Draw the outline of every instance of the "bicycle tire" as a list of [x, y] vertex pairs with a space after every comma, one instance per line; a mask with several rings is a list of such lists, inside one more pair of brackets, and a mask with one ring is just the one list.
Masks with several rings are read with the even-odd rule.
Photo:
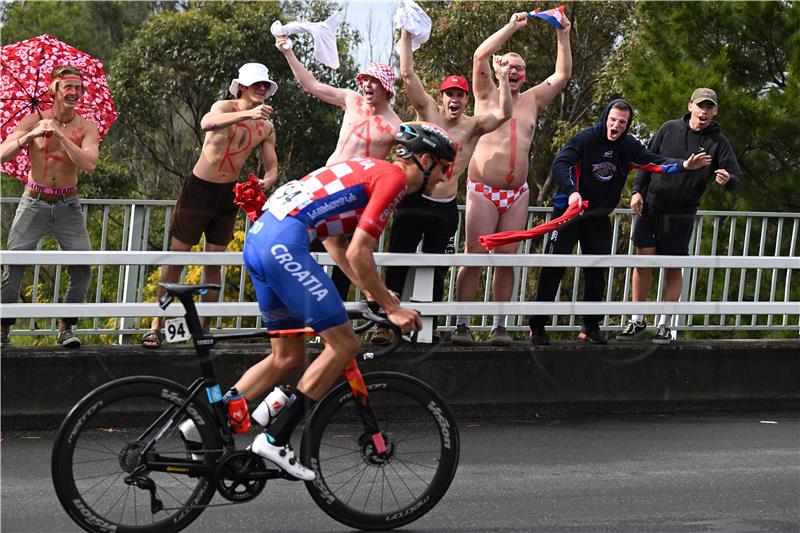
[[[196, 519], [215, 493], [216, 486], [211, 477], [192, 478], [173, 473], [151, 471], [146, 474], [155, 484], [155, 493], [164, 504], [164, 510], [153, 512], [150, 491], [124, 483], [128, 473], [123, 466], [126, 457], [138, 457], [137, 453], [125, 453], [140, 435], [166, 410], [183, 402], [189, 392], [177, 383], [157, 377], [137, 376], [113, 381], [92, 391], [73, 407], [58, 430], [51, 457], [51, 474], [56, 493], [63, 508], [78, 525], [88, 531], [99, 532], [106, 531], [152, 533], [180, 531]], [[178, 424], [188, 418], [192, 419], [201, 435], [203, 449], [216, 451], [201, 453], [204, 464], [213, 464], [219, 455], [221, 440], [217, 424], [209, 408], [202, 402], [194, 401], [189, 404], [186, 414], [152, 430], [151, 434], [165, 428], [152, 450], [166, 458], [188, 459], [191, 455], [177, 428]]]
[[354, 397], [348, 383], [339, 384], [320, 401], [313, 412], [305, 429], [301, 446], [302, 462], [316, 471], [316, 480], [306, 482], [307, 489], [316, 503], [332, 518], [348, 526], [364, 530], [384, 530], [403, 526], [418, 519], [432, 509], [447, 491], [457, 470], [460, 449], [457, 425], [448, 407], [436, 391], [422, 381], [407, 375], [393, 372], [375, 372], [364, 375], [371, 406], [391, 453], [388, 460], [377, 461], [354, 404]]

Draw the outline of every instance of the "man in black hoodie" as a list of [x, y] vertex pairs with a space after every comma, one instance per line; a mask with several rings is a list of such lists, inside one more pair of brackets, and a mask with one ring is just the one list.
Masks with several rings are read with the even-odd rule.
[[[729, 142], [721, 132], [719, 124], [712, 120], [718, 111], [717, 93], [707, 88], [699, 88], [694, 91], [688, 104], [689, 112], [683, 118], [665, 122], [650, 142], [649, 148], [655, 153], [673, 157], [686, 157], [693, 153], [708, 153], [713, 160], [710, 166], [664, 178], [645, 170], [638, 171], [632, 191], [631, 207], [635, 214], [632, 239], [638, 255], [688, 255], [690, 240], [700, 200], [712, 180], [729, 191], [735, 190], [740, 180], [740, 168]], [[636, 267], [632, 279], [632, 298], [634, 302], [646, 301], [650, 290], [652, 277], [651, 269]], [[682, 268], [666, 268], [662, 297], [662, 301], [678, 301], [682, 288]], [[643, 315], [633, 315], [625, 329], [615, 338], [619, 341], [633, 340], [645, 332], [646, 326]], [[653, 343], [668, 344], [671, 340], [671, 315], [661, 314]]]
[[[711, 157], [705, 154], [693, 154], [687, 159], [675, 159], [654, 154], [636, 139], [627, 136], [633, 117], [633, 110], [625, 100], [617, 99], [607, 104], [598, 123], [581, 131], [569, 140], [552, 164], [552, 175], [558, 191], [554, 199], [554, 217], [560, 216], [571, 203], [588, 200], [589, 208], [581, 217], [552, 232], [545, 253], [558, 254], [571, 254], [575, 245], [580, 240], [582, 254], [610, 254], [612, 231], [609, 215], [617, 206], [629, 172], [634, 168], [641, 168], [658, 173], [672, 173], [700, 168], [711, 163]], [[554, 301], [565, 267], [549, 267], [541, 269], [537, 289], [536, 301]], [[600, 301], [603, 293], [605, 268], [585, 268], [584, 301]], [[602, 317], [597, 315], [583, 315], [582, 338], [596, 344], [606, 344], [606, 339], [599, 331], [599, 322]], [[531, 342], [538, 345], [550, 344], [545, 328], [546, 315], [530, 316]]]

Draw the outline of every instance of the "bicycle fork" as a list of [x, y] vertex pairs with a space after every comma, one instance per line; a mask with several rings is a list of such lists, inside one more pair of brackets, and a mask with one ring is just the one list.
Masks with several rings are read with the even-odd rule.
[[[384, 436], [381, 432], [373, 412], [369, 404], [369, 399], [367, 387], [365, 381], [354, 357], [347, 365], [343, 371], [343, 376], [348, 382], [354, 396], [355, 404], [357, 411], [366, 431], [369, 435], [373, 448], [376, 453], [377, 457], [383, 460], [387, 458], [390, 451], [387, 446], [386, 440]], [[363, 447], [367, 443], [362, 443]]]

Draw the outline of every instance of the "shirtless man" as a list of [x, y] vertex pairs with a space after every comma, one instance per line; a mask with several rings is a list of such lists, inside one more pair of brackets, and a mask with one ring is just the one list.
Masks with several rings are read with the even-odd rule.
[[[456, 195], [460, 177], [467, 166], [480, 136], [496, 129], [511, 117], [512, 105], [508, 79], [508, 59], [498, 57], [496, 68], [500, 82], [499, 95], [499, 105], [483, 114], [470, 117], [463, 114], [468, 100], [469, 88], [467, 80], [460, 76], [448, 76], [443, 79], [440, 88], [442, 99], [441, 106], [426, 92], [414, 69], [410, 35], [402, 29], [399, 49], [401, 73], [409, 99], [421, 120], [433, 123], [445, 129], [456, 143], [457, 157], [449, 179], [438, 182], [432, 189], [405, 197], [395, 213], [390, 236], [389, 252], [414, 253], [421, 240], [423, 253], [455, 253], [455, 234], [458, 229], [458, 212]], [[402, 291], [408, 267], [389, 267], [386, 272], [386, 286], [399, 295]], [[434, 301], [442, 300], [447, 267], [437, 267], [434, 279]], [[374, 344], [385, 345], [391, 341], [391, 332], [385, 328], [379, 328], [371, 340]]]
[[[557, 54], [555, 72], [546, 80], [524, 92], [520, 92], [525, 80], [525, 60], [516, 53], [510, 52], [502, 56], [508, 60], [509, 82], [513, 105], [512, 118], [494, 131], [481, 137], [476, 147], [468, 169], [465, 223], [466, 233], [466, 253], [487, 253], [478, 242], [478, 236], [501, 231], [525, 229], [529, 202], [527, 178], [530, 149], [539, 112], [545, 108], [565, 86], [571, 76], [572, 62], [569, 35], [571, 24], [565, 17], [562, 22], [564, 30], [557, 30]], [[476, 50], [473, 57], [473, 84], [476, 114], [486, 113], [499, 107], [500, 92], [491, 79], [489, 60], [506, 42], [516, 32], [528, 24], [528, 14], [523, 12], [512, 15], [510, 22], [485, 40]], [[472, 301], [478, 291], [480, 267], [460, 267], [457, 280], [457, 301]], [[509, 301], [513, 288], [514, 275], [512, 267], [495, 267], [491, 293], [496, 301]], [[469, 315], [459, 315], [456, 320], [457, 327], [451, 339], [454, 344], [468, 345], [474, 342], [468, 326]], [[491, 340], [494, 345], [508, 345], [512, 340], [505, 328], [505, 315], [494, 315]], [[518, 243], [496, 248], [496, 253], [517, 253]]]
[[[84, 96], [83, 73], [73, 66], [56, 66], [51, 73], [52, 81], [47, 91], [53, 96], [54, 104], [51, 109], [27, 115], [0, 146], [0, 161], [5, 162], [15, 158], [19, 151], [27, 148], [31, 165], [24, 191], [9, 232], [7, 250], [34, 250], [43, 236], [49, 233], [53, 235], [62, 250], [76, 251], [90, 250], [90, 241], [77, 192], [78, 169], [88, 174], [93, 172], [99, 156], [97, 125], [77, 114], [75, 107]], [[68, 267], [70, 278], [64, 301], [68, 303], [83, 303], [91, 277], [91, 267], [84, 265], [73, 265]], [[21, 279], [27, 266], [5, 264], [2, 278], [1, 303], [18, 303]], [[76, 318], [61, 318], [59, 324], [58, 344], [73, 349], [82, 343], [72, 332], [72, 326], [78, 322]], [[14, 319], [3, 319], [0, 329], [2, 345], [10, 345], [9, 332]]]
[[[297, 81], [306, 92], [327, 103], [341, 107], [344, 111], [339, 137], [335, 151], [327, 159], [326, 166], [360, 156], [386, 159], [394, 143], [394, 133], [402, 122], [389, 103], [395, 94], [395, 73], [389, 66], [379, 63], [370, 63], [367, 69], [356, 76], [361, 93], [348, 89], [336, 88], [318, 81], [305, 67], [292, 52], [291, 42], [287, 36], [278, 36], [276, 40], [276, 47], [286, 58]], [[346, 300], [351, 282], [338, 267], [334, 267], [332, 277], [342, 299]], [[312, 244], [312, 251], [324, 251], [322, 245], [317, 241]]]
[[[224, 252], [232, 238], [238, 208], [234, 203], [233, 187], [243, 166], [254, 149], [259, 148], [265, 172], [260, 184], [265, 191], [275, 184], [278, 168], [275, 146], [276, 136], [273, 124], [269, 119], [273, 109], [263, 102], [277, 91], [277, 84], [270, 79], [267, 67], [258, 63], [248, 63], [239, 68], [239, 77], [232, 81], [229, 91], [236, 99], [217, 101], [201, 120], [201, 127], [206, 133], [200, 156], [191, 175], [184, 182], [170, 223], [171, 251], [188, 251], [200, 241], [201, 235], [205, 232], [205, 251]], [[163, 339], [161, 317], [154, 317], [151, 329], [143, 338], [142, 345], [147, 348], [159, 348]], [[182, 269], [182, 265], [167, 265], [161, 269], [160, 282], [178, 282]], [[220, 266], [204, 266], [204, 282], [218, 284], [221, 278]], [[209, 291], [202, 297], [203, 301], [218, 301], [218, 291]], [[210, 317], [203, 317], [203, 328], [209, 328]], [[159, 284], [157, 299], [165, 292]]]

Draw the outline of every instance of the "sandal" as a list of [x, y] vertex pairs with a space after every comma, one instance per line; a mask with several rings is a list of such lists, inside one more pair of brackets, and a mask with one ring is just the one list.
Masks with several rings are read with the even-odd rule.
[[162, 343], [164, 339], [164, 335], [158, 330], [151, 330], [143, 336], [141, 345], [145, 348], [150, 349], [156, 349], [160, 348]]
[[385, 346], [389, 345], [392, 340], [393, 336], [392, 332], [388, 329], [384, 327], [378, 327], [377, 331], [373, 334], [370, 340], [371, 344], [378, 346]]

